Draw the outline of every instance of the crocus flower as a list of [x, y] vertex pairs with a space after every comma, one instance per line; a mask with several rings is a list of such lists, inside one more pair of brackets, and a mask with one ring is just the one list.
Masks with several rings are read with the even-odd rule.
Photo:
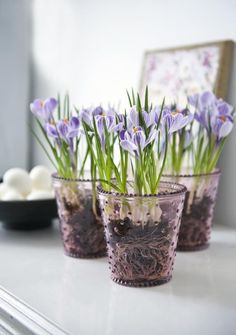
[[155, 108], [151, 109], [149, 112], [144, 110], [141, 112], [142, 118], [142, 120], [140, 120], [140, 115], [135, 106], [133, 106], [130, 110], [128, 120], [128, 130], [130, 130], [135, 127], [144, 126], [141, 121], [145, 122], [146, 129], [152, 126], [155, 122], [156, 118], [156, 112], [157, 112]]
[[219, 141], [222, 138], [227, 137], [232, 130], [233, 128], [233, 124], [234, 120], [232, 115], [233, 109], [233, 107], [221, 99], [217, 99], [216, 104], [216, 112], [211, 119], [213, 133], [214, 133]]
[[202, 110], [207, 107], [208, 108], [214, 104], [216, 99], [213, 93], [211, 92], [206, 91], [201, 94], [197, 94], [190, 96], [187, 97], [189, 104], [193, 106], [199, 110]]
[[45, 125], [45, 130], [48, 136], [55, 138], [55, 139], [59, 138], [59, 135], [56, 124], [53, 122], [47, 122]]
[[51, 122], [46, 123], [45, 128], [46, 131], [48, 135], [52, 137], [58, 141], [63, 140], [69, 144], [70, 148], [73, 149], [73, 139], [80, 136], [81, 134], [80, 124], [80, 120], [76, 116], [72, 116], [70, 120], [66, 119], [60, 120], [55, 124]]
[[[106, 125], [108, 132], [114, 132], [123, 128], [123, 120], [119, 121], [119, 117], [118, 120], [118, 122], [116, 122], [116, 113], [114, 109], [108, 109], [107, 111], [101, 108], [96, 108], [93, 113], [97, 125], [98, 131], [98, 132], [103, 133], [104, 133], [104, 126]], [[104, 123], [105, 121], [105, 125]]]
[[217, 102], [217, 106], [218, 112], [220, 116], [224, 116], [231, 117], [233, 121], [232, 114], [233, 110], [233, 106], [232, 106], [227, 103], [222, 99], [218, 99]]
[[155, 128], [153, 127], [150, 132], [147, 138], [146, 139], [145, 133], [142, 128], [142, 127], [138, 126], [140, 127], [133, 127], [131, 131], [126, 130], [122, 130], [120, 133], [120, 144], [123, 149], [129, 152], [133, 155], [139, 156], [140, 154], [148, 144], [154, 141], [156, 137], [157, 132]]
[[134, 154], [138, 151], [138, 147], [133, 142], [131, 133], [126, 130], [122, 130], [120, 133], [120, 144], [122, 148], [132, 154]]
[[159, 106], [155, 106], [151, 109], [151, 113], [152, 113], [154, 117], [154, 121], [156, 124], [160, 123], [161, 125], [160, 119], [161, 111], [161, 107]]
[[36, 116], [43, 119], [46, 123], [47, 122], [52, 118], [53, 112], [55, 109], [57, 105], [57, 100], [54, 98], [49, 98], [45, 100], [44, 101], [40, 99], [35, 99], [30, 105], [31, 112]]
[[61, 137], [66, 140], [67, 139], [72, 139], [79, 136], [80, 134], [80, 120], [77, 118], [79, 117], [72, 116], [70, 120], [67, 119], [61, 120], [58, 122], [58, 131]]
[[108, 133], [113, 133], [122, 130], [124, 125], [124, 120], [119, 118], [114, 109], [110, 108], [107, 110], [105, 110], [101, 107], [97, 107], [93, 112], [93, 116], [94, 116], [101, 145], [103, 152], [105, 149], [105, 140], [106, 142], [105, 133], [105, 128], [107, 129]]
[[130, 130], [134, 128], [135, 127], [141, 126], [140, 125], [139, 116], [138, 111], [137, 111], [135, 106], [131, 108], [129, 114], [127, 122], [128, 124], [127, 128]]
[[233, 127], [233, 119], [232, 115], [233, 107], [221, 99], [218, 99], [213, 93], [209, 92], [205, 92], [188, 98], [189, 104], [196, 106], [195, 119], [209, 132], [213, 132], [217, 138], [219, 140], [229, 135]]
[[213, 130], [214, 133], [217, 137], [219, 141], [222, 138], [227, 137], [232, 130], [233, 128], [233, 123], [231, 121], [224, 119], [226, 118], [220, 117], [219, 117], [214, 125]]
[[193, 114], [189, 113], [190, 112], [186, 109], [181, 110], [175, 109], [165, 108], [165, 109], [163, 112], [163, 117], [164, 125], [166, 125], [169, 134], [173, 133], [181, 129], [187, 125], [192, 122], [193, 118]]
[[82, 109], [80, 114], [81, 120], [87, 124], [90, 128], [90, 129], [89, 133], [94, 134], [95, 130], [94, 129], [94, 119], [95, 121], [97, 130], [102, 149], [104, 152], [105, 148], [105, 144], [106, 140], [105, 135], [105, 126], [109, 134], [110, 133], [111, 133], [122, 130], [124, 125], [124, 115], [120, 114], [119, 114], [112, 108], [105, 109], [101, 106], [97, 106], [96, 108]]
[[193, 136], [192, 131], [188, 130], [185, 132], [184, 145], [184, 149], [190, 148], [188, 147], [192, 144], [193, 140]]
[[188, 100], [189, 104], [195, 107], [195, 112], [194, 116], [195, 120], [199, 122], [199, 124], [209, 132], [211, 128], [211, 126], [210, 117], [216, 113], [216, 98], [212, 92], [205, 92], [201, 94], [196, 94], [192, 96], [188, 97]]
[[82, 121], [86, 123], [89, 127], [92, 127], [92, 115], [93, 109], [91, 108], [83, 108], [81, 111], [80, 116]]

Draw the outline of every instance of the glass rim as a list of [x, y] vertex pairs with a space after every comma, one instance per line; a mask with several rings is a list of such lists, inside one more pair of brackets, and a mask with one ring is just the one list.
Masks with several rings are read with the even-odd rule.
[[168, 177], [183, 177], [188, 178], [195, 177], [208, 176], [219, 175], [221, 174], [221, 170], [218, 168], [217, 168], [212, 171], [207, 173], [201, 173], [197, 174], [193, 173], [185, 174], [181, 173], [183, 174], [173, 174], [167, 173], [169, 174], [163, 174], [162, 176], [163, 178]]
[[101, 180], [97, 179], [81, 178], [67, 178], [59, 176], [57, 172], [55, 172], [51, 174], [52, 179], [55, 180], [69, 182], [98, 182]]
[[[164, 198], [182, 195], [186, 193], [187, 191], [187, 187], [182, 184], [177, 183], [173, 182], [164, 181], [160, 181], [159, 187], [160, 186], [167, 186], [167, 188], [172, 189], [172, 191], [168, 193], [164, 192], [160, 192], [156, 194], [148, 194], [128, 193], [124, 193], [113, 191], [105, 191], [102, 187], [101, 185], [97, 186], [97, 191], [99, 195], [109, 195], [115, 197], [139, 198]], [[176, 189], [173, 187], [175, 185]]]

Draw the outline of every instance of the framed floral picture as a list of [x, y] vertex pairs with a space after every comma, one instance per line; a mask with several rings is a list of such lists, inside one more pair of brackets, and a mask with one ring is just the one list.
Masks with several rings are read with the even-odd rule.
[[227, 92], [228, 82], [231, 64], [234, 42], [230, 40], [222, 41], [183, 47], [160, 50], [147, 51], [144, 56], [140, 87], [140, 92], [144, 92], [148, 84], [150, 100], [159, 102], [165, 97], [168, 102], [178, 101], [176, 103], [185, 103], [186, 95], [189, 95], [206, 91], [212, 91], [221, 98], [225, 98]]

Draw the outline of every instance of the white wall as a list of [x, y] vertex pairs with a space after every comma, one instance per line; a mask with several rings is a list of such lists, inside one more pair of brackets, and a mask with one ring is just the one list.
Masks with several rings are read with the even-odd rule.
[[29, 59], [30, 55], [30, 4], [29, 0], [8, 0], [0, 0], [0, 177], [9, 168], [14, 166], [27, 167], [28, 163], [28, 144], [29, 140], [28, 123], [28, 105], [29, 81], [30, 77], [29, 72], [30, 63]]
[[[34, 78], [35, 82], [34, 91], [34, 96], [46, 96], [56, 94], [58, 90], [62, 92], [66, 90], [70, 91], [73, 101], [79, 105], [111, 101], [115, 102], [126, 99], [125, 94], [125, 88], [138, 87], [143, 53], [146, 49], [150, 49], [177, 46], [224, 39], [236, 39], [236, 0], [228, 0], [118, 0], [34, 0]], [[222, 158], [221, 165], [224, 171], [219, 196], [217, 219], [228, 224], [236, 224], [236, 158], [235, 154], [236, 132], [235, 130], [227, 144]], [[236, 70], [234, 66], [229, 97], [229, 101], [236, 105]], [[37, 148], [35, 152], [35, 162], [42, 161], [42, 155]]]

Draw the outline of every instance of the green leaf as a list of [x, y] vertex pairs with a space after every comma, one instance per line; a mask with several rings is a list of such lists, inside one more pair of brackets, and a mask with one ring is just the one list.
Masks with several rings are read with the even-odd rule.
[[142, 107], [140, 97], [138, 93], [137, 95], [137, 99], [136, 102], [137, 100], [136, 106], [137, 110], [141, 115], [142, 109]]
[[224, 138], [220, 144], [218, 148], [212, 158], [210, 163], [207, 168], [207, 171], [208, 173], [215, 169], [217, 163], [219, 159], [225, 144], [226, 140], [226, 138]]
[[165, 104], [165, 98], [164, 96], [161, 107], [160, 114], [157, 124], [157, 130], [158, 130], [160, 125], [163, 112], [163, 111]]
[[131, 105], [136, 105], [136, 103], [134, 91], [132, 87], [132, 102], [133, 104]]
[[126, 90], [127, 95], [129, 102], [130, 107], [132, 107], [132, 103], [128, 90]]
[[57, 167], [53, 160], [47, 151], [47, 150], [40, 139], [39, 138], [35, 131], [33, 129], [31, 125], [29, 125], [30, 130], [33, 135], [36, 139], [39, 144], [45, 153], [51, 163], [56, 170], [57, 170]]
[[57, 155], [56, 149], [54, 148], [49, 139], [43, 127], [38, 119], [36, 117], [36, 121], [41, 131], [44, 136], [44, 137], [46, 140], [49, 146], [54, 154], [55, 155]]
[[80, 113], [79, 114], [79, 110], [75, 105], [74, 108], [75, 112], [76, 111], [78, 117]]
[[104, 183], [111, 187], [115, 190], [120, 193], [122, 193], [122, 190], [116, 185], [110, 181], [108, 181], [104, 179], [100, 179], [98, 180], [102, 183]]
[[57, 97], [57, 101], [58, 103], [57, 108], [57, 112], [58, 120], [62, 119], [61, 118], [61, 102], [60, 95], [58, 92]]
[[146, 86], [145, 93], [145, 111], [148, 112], [149, 112], [149, 108], [148, 95], [148, 86]]
[[142, 107], [141, 100], [139, 94], [137, 94], [136, 105], [137, 110], [139, 114], [139, 120], [140, 124], [144, 129], [144, 131], [147, 138], [148, 135], [148, 131], [143, 115], [142, 111]]
[[155, 193], [157, 193], [158, 188], [160, 181], [161, 178], [163, 173], [166, 162], [168, 149], [168, 130], [166, 125], [165, 130], [165, 149], [164, 156], [162, 164], [158, 177], [157, 181], [155, 185]]
[[89, 155], [90, 151], [89, 144], [87, 147], [85, 156], [82, 162], [82, 166], [81, 166], [79, 175], [80, 177], [84, 175], [84, 170], [87, 159]]

